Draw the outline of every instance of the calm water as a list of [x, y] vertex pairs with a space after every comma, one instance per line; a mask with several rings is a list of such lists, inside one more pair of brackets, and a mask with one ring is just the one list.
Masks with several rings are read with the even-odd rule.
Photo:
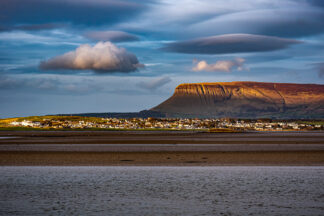
[[324, 215], [324, 167], [0, 167], [0, 215], [142, 215], [262, 215]]

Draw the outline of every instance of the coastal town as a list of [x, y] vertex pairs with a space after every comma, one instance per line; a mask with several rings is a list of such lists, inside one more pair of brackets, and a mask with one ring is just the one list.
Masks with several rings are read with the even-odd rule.
[[131, 130], [208, 130], [210, 131], [218, 129], [240, 131], [274, 131], [297, 130], [323, 130], [324, 126], [323, 121], [317, 120], [312, 121], [292, 120], [251, 119], [232, 119], [228, 118], [210, 119], [198, 119], [160, 118], [131, 118], [127, 119], [115, 118], [102, 118], [90, 117], [68, 116], [46, 116], [32, 117], [11, 119], [7, 119], [5, 122], [0, 120], [0, 127], [10, 127], [15, 128], [19, 127], [24, 128], [51, 129], [92, 129]]

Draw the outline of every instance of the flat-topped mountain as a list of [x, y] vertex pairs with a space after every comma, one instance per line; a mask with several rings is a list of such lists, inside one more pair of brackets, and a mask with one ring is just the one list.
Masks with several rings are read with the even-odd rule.
[[213, 83], [203, 83], [181, 84], [177, 86], [173, 95], [168, 99], [159, 105], [151, 109], [151, 111], [161, 112], [171, 117], [222, 117], [245, 118], [324, 118], [324, 85], [312, 84], [268, 83], [258, 82], [217, 82]]

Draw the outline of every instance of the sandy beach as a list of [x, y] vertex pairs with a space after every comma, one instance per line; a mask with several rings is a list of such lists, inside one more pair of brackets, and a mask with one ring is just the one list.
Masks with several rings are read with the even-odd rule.
[[0, 131], [0, 150], [0, 165], [90, 165], [162, 165], [197, 165], [201, 166], [222, 165], [324, 165], [324, 132], [277, 132], [225, 133], [179, 132], [143, 131], [70, 131]]

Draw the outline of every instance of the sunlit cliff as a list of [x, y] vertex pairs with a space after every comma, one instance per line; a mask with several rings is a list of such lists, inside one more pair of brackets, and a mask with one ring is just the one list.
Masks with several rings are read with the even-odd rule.
[[177, 87], [173, 95], [168, 99], [159, 105], [150, 110], [166, 113], [168, 116], [209, 117], [230, 117], [249, 118], [254, 117], [258, 118], [262, 117], [271, 118], [324, 118], [324, 85], [310, 84], [265, 83], [257, 82], [218, 82], [214, 83], [202, 83], [182, 84]]

